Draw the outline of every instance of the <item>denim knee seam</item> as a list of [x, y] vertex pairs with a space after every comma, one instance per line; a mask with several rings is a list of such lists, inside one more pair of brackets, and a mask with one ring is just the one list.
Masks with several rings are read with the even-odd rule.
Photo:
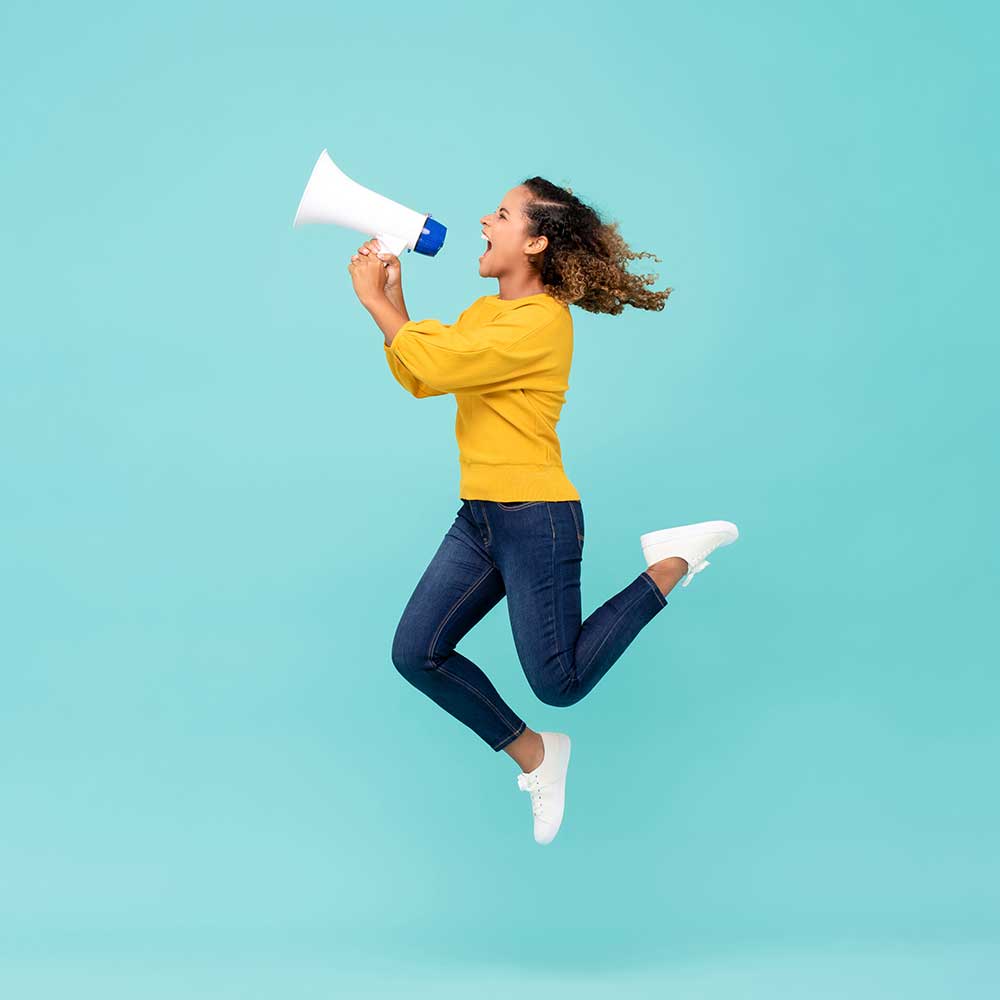
[[493, 571], [495, 567], [490, 566], [455, 602], [439, 624], [429, 644], [426, 656], [428, 662], [434, 663], [434, 649], [441, 633], [447, 623], [461, 605], [481, 584]]
[[505, 725], [509, 726], [513, 725], [483, 693], [460, 677], [443, 668], [440, 664], [436, 663], [434, 657], [434, 649], [441, 632], [447, 623], [461, 605], [482, 583], [494, 570], [496, 566], [490, 566], [457, 600], [439, 625], [430, 643], [426, 657], [427, 662], [438, 672], [460, 684], [479, 697], [481, 701], [489, 707]]
[[600, 650], [608, 640], [618, 625], [632, 608], [644, 598], [640, 596], [633, 601], [622, 611], [613, 624], [608, 630], [604, 638], [591, 656], [590, 660], [582, 667], [578, 669], [578, 674], [581, 670], [585, 672], [587, 668], [594, 660]]
[[499, 709], [480, 691], [462, 678], [439, 665], [434, 665], [435, 671], [445, 676], [464, 687], [475, 695], [486, 705], [492, 710], [503, 723], [509, 727], [513, 727], [515, 725], [505, 718]]

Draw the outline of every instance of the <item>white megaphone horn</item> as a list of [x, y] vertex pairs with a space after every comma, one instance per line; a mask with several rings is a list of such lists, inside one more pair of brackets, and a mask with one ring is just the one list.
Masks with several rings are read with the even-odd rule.
[[337, 167], [324, 149], [315, 164], [303, 194], [292, 227], [310, 223], [320, 223], [340, 225], [367, 234], [374, 234], [383, 251], [397, 256], [405, 249], [433, 257], [444, 242], [446, 227], [426, 214], [416, 212], [355, 182]]

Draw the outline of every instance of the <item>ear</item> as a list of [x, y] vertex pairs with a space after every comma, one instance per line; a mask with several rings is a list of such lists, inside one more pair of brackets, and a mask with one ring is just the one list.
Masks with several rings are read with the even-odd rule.
[[543, 252], [548, 247], [548, 240], [544, 235], [540, 235], [531, 239], [528, 244], [528, 248], [526, 252], [530, 254], [535, 254]]

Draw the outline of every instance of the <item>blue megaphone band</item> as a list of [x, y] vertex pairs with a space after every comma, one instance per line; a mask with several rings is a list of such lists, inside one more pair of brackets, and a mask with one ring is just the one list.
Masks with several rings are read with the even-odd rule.
[[425, 221], [419, 237], [414, 248], [415, 252], [430, 256], [434, 256], [443, 244], [447, 228], [429, 216]]

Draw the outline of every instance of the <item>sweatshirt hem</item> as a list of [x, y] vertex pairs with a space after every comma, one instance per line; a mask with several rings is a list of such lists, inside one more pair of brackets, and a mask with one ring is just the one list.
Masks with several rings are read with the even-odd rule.
[[565, 500], [581, 500], [580, 495], [560, 465], [470, 463], [460, 460], [460, 481], [459, 498], [512, 502], [532, 500], [560, 501]]

